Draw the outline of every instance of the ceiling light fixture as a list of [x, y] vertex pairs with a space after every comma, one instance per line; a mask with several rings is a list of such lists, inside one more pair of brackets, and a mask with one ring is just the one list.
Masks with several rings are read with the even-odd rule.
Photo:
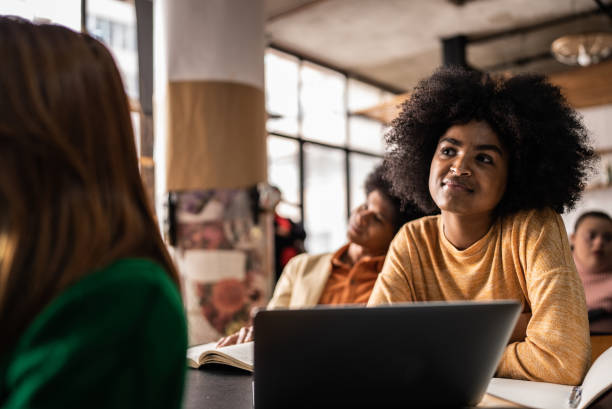
[[555, 40], [551, 45], [551, 52], [558, 61], [564, 64], [586, 66], [598, 63], [612, 55], [612, 33], [598, 32], [594, 33], [589, 33], [563, 36]]

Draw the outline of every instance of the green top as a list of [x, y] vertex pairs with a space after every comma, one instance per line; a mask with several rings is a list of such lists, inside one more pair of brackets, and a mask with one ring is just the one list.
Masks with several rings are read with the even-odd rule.
[[67, 289], [50, 303], [35, 319], [23, 334], [10, 354], [0, 356], [0, 409], [33, 408], [181, 408], [185, 371], [185, 354], [187, 342], [185, 317], [178, 289], [161, 267], [152, 261], [143, 259], [122, 259], [105, 268], [92, 273]]

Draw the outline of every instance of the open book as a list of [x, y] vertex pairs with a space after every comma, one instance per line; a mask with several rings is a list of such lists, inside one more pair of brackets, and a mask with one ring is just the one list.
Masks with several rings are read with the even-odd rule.
[[571, 386], [540, 382], [498, 378], [492, 378], [486, 393], [533, 409], [582, 409], [587, 407], [596, 399], [612, 387], [612, 346], [597, 358], [587, 373], [582, 384], [578, 386]]
[[203, 365], [210, 364], [221, 364], [235, 367], [252, 372], [254, 359], [253, 342], [238, 344], [220, 348], [216, 348], [216, 341], [211, 343], [194, 346], [187, 349], [187, 364], [193, 368], [198, 368]]

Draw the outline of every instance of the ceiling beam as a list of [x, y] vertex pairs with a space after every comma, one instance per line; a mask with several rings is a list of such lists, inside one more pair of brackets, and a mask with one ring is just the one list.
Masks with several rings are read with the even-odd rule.
[[450, 3], [454, 5], [459, 7], [464, 5], [469, 2], [473, 2], [478, 0], [446, 0]]
[[563, 24], [577, 20], [586, 18], [603, 13], [599, 7], [586, 11], [567, 15], [529, 25], [525, 25], [502, 31], [484, 34], [475, 34], [466, 36], [468, 44], [472, 44], [486, 42], [510, 36], [518, 35], [547, 28], [553, 26]]
[[538, 61], [546, 60], [554, 58], [550, 50], [546, 50], [546, 51], [536, 54], [528, 56], [522, 57], [517, 58], [513, 60], [479, 68], [481, 71], [488, 72], [501, 71], [513, 68], [513, 67], [522, 66]]
[[606, 13], [611, 20], [612, 18], [612, 9], [610, 6], [603, 3], [602, 0], [594, 0], [602, 11]]
[[278, 13], [274, 15], [267, 18], [266, 23], [270, 23], [275, 21], [303, 11], [314, 6], [319, 3], [329, 0], [311, 0], [311, 1]]
[[466, 49], [467, 40], [466, 36], [460, 35], [451, 37], [443, 38], [442, 43], [443, 58], [442, 59], [444, 67], [453, 65], [468, 68], [468, 65], [466, 59]]
[[[553, 19], [539, 22], [538, 23], [517, 27], [507, 30], [484, 34], [473, 34], [465, 37], [466, 41], [466, 45], [490, 41], [510, 36], [519, 35], [578, 20], [605, 13], [612, 13], [608, 6], [604, 5], [600, 0], [594, 0], [599, 7], [579, 13], [570, 14]], [[478, 69], [485, 72], [505, 70], [517, 66], [525, 65], [534, 62], [554, 58], [552, 54], [548, 49], [538, 54], [517, 58], [513, 60], [485, 67], [478, 67]]]

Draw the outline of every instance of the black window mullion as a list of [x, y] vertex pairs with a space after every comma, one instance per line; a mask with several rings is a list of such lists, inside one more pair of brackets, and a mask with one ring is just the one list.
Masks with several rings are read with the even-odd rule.
[[302, 225], [305, 226], [305, 222], [304, 195], [304, 185], [305, 181], [304, 170], [304, 140], [300, 138], [298, 141], [299, 143], [299, 189], [300, 211]]
[[344, 95], [344, 112], [346, 120], [345, 135], [345, 173], [346, 195], [346, 199], [345, 203], [346, 207], [346, 213], [347, 221], [350, 216], [351, 210], [350, 200], [351, 194], [351, 189], [350, 160], [350, 156], [348, 147], [350, 146], [350, 129], [349, 122], [350, 118], [348, 104], [348, 87], [349, 89], [348, 77], [344, 75], [345, 84]]
[[352, 149], [342, 146], [335, 145], [313, 140], [309, 140], [285, 134], [280, 132], [274, 131], [268, 131], [268, 134], [271, 135], [289, 139], [296, 140], [301, 140], [309, 144], [315, 145], [326, 148], [335, 149], [339, 149], [344, 150], [350, 153], [354, 153], [366, 156], [381, 158], [383, 156], [372, 152], [364, 151], [356, 149]]
[[299, 203], [302, 226], [306, 226], [305, 219], [304, 194], [304, 185], [305, 181], [304, 170], [304, 151], [303, 147], [304, 143], [302, 132], [303, 113], [302, 100], [301, 96], [302, 90], [302, 71], [303, 59], [299, 57], [298, 64], [298, 73], [297, 96], [298, 100], [297, 125], [297, 139], [299, 143], [299, 186]]
[[81, 31], [82, 33], [86, 33], [88, 32], [87, 25], [87, 15], [88, 17], [87, 8], [87, 0], [81, 0]]

